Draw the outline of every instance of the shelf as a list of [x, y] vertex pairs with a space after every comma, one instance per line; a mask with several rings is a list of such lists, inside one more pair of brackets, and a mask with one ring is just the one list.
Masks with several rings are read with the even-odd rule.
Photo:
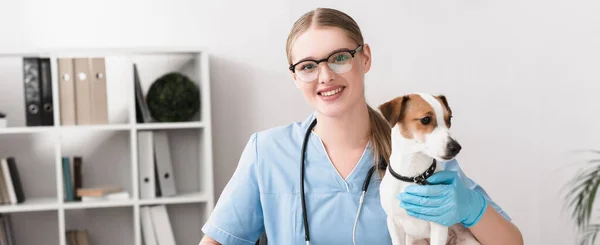
[[97, 208], [120, 207], [134, 206], [134, 201], [130, 199], [131, 200], [120, 200], [98, 201], [90, 201], [82, 202], [80, 201], [64, 203], [62, 207], [66, 210], [73, 209], [80, 209]]
[[196, 203], [205, 202], [209, 200], [207, 196], [201, 193], [185, 193], [187, 194], [183, 194], [171, 197], [161, 197], [153, 199], [143, 200], [138, 201], [142, 205], [148, 205], [171, 204], [177, 204], [192, 203]]
[[0, 135], [5, 134], [19, 134], [36, 133], [49, 132], [56, 128], [53, 126], [38, 126], [32, 127], [34, 126], [30, 127], [10, 127], [0, 128]]
[[[177, 244], [197, 244], [201, 238], [201, 228], [214, 207], [214, 190], [209, 57], [202, 49], [170, 48], [134, 48], [94, 49], [65, 49], [35, 50], [0, 53], [0, 84], [3, 88], [0, 92], [1, 111], [8, 115], [8, 127], [0, 128], [0, 159], [11, 156], [16, 159], [26, 201], [19, 204], [0, 204], [0, 213], [13, 217], [17, 244], [48, 244], [67, 245], [66, 232], [71, 229], [88, 230], [92, 243], [143, 245], [140, 209], [147, 206], [166, 206]], [[105, 60], [106, 96], [108, 120], [101, 124], [60, 125], [69, 108], [61, 105], [61, 80], [58, 58], [76, 57], [104, 56]], [[189, 77], [200, 89], [200, 107], [196, 114], [184, 122], [159, 122], [137, 123], [137, 106], [136, 81], [138, 81], [144, 97], [155, 80], [169, 72], [180, 72]], [[23, 69], [23, 56], [38, 56], [51, 58], [51, 83], [54, 113], [52, 126], [27, 126]], [[171, 196], [140, 198], [140, 191], [143, 186], [140, 169], [152, 162], [140, 157], [140, 148], [149, 145], [139, 141], [138, 134], [144, 131], [153, 131], [153, 135], [166, 134], [172, 167], [169, 174], [164, 173], [162, 178], [172, 178], [177, 195]], [[65, 180], [70, 180], [72, 187], [76, 177], [73, 172], [76, 165], [81, 175], [77, 175], [78, 184], [84, 188], [108, 186], [119, 186], [131, 196], [125, 200], [65, 201]], [[63, 158], [69, 159], [70, 179], [64, 169]], [[135, 79], [133, 67], [135, 63], [140, 79]]]
[[77, 125], [59, 126], [58, 128], [62, 131], [64, 132], [81, 130], [82, 131], [89, 131], [93, 130], [102, 131], [111, 131], [128, 130], [132, 127], [131, 126], [127, 124], [111, 124], [107, 125]]
[[57, 130], [64, 132], [81, 131], [116, 131], [129, 130], [133, 128], [140, 130], [151, 130], [174, 129], [192, 129], [197, 128], [197, 129], [205, 127], [204, 122], [176, 122], [172, 123], [151, 123], [131, 125], [127, 124], [92, 125], [78, 125], [56, 126], [46, 126], [24, 127], [14, 127], [0, 128], [0, 135], [5, 134], [20, 134], [37, 133], [50, 132]]
[[170, 129], [185, 129], [198, 128], [202, 128], [204, 127], [204, 123], [200, 122], [178, 122], [174, 123], [153, 123], [139, 124], [135, 125], [135, 128], [139, 130], [151, 130]]
[[30, 199], [26, 199], [25, 202], [18, 204], [5, 204], [0, 206], [0, 213], [28, 212], [39, 211], [59, 210], [59, 204], [56, 198], [32, 198]]
[[196, 203], [200, 203], [205, 202], [209, 200], [207, 196], [201, 193], [188, 193], [180, 195], [171, 197], [161, 197], [153, 199], [145, 200], [140, 200], [136, 201], [131, 199], [127, 200], [110, 200], [90, 201], [82, 202], [80, 201], [64, 203], [62, 206], [65, 210], [76, 209], [104, 208], [113, 207], [123, 207], [132, 206], [136, 204], [145, 205], [177, 204]]

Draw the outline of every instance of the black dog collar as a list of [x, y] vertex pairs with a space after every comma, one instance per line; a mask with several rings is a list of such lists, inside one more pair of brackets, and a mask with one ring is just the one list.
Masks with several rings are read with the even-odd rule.
[[415, 183], [421, 185], [426, 185], [430, 183], [428, 181], [427, 183], [427, 178], [431, 176], [434, 172], [436, 168], [436, 161], [434, 158], [433, 161], [430, 167], [424, 172], [420, 175], [413, 177], [411, 177], [403, 176], [399, 174], [392, 169], [391, 164], [388, 165], [390, 172], [395, 178], [402, 181], [407, 182]]

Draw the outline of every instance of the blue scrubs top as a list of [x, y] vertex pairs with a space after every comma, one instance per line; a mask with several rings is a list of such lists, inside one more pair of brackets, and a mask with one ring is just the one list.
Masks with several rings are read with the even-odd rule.
[[[262, 232], [266, 232], [270, 244], [285, 245], [305, 244], [301, 201], [300, 172], [300, 156], [305, 133], [316, 114], [312, 113], [305, 121], [269, 129], [252, 134], [244, 149], [235, 172], [223, 191], [212, 213], [202, 229], [205, 234], [225, 245], [254, 245]], [[352, 244], [352, 233], [362, 191], [362, 185], [368, 171], [373, 164], [372, 148], [369, 144], [355, 168], [346, 179], [342, 178], [330, 161], [320, 138], [313, 132], [307, 144], [305, 170], [305, 195], [310, 234], [310, 240], [312, 244], [345, 245]], [[380, 176], [374, 173], [367, 191], [356, 229], [356, 244], [391, 244], [386, 222], [386, 215], [380, 204], [379, 193]], [[489, 203], [506, 218], [510, 220], [509, 216], [496, 204], [490, 198], [483, 188], [464, 175], [457, 162], [454, 160], [441, 163], [444, 169], [458, 171], [461, 178], [467, 186], [480, 192], [488, 199]]]

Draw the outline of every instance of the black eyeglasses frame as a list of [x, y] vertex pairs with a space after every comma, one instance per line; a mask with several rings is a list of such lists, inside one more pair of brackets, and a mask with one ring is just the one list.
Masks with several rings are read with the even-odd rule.
[[353, 59], [357, 52], [359, 52], [363, 45], [362, 44], [353, 50], [340, 50], [331, 54], [327, 57], [323, 59], [317, 60], [309, 59], [300, 61], [294, 64], [290, 64], [289, 68], [294, 74], [295, 72], [295, 68], [298, 64], [309, 61], [313, 61], [314, 62], [318, 65], [322, 62], [325, 62], [329, 60], [333, 55], [343, 52], [349, 52]]

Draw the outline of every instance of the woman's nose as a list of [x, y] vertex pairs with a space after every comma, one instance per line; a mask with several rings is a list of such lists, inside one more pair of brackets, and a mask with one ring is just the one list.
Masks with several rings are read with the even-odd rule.
[[332, 81], [335, 76], [334, 72], [332, 71], [326, 63], [321, 63], [323, 64], [319, 64], [319, 73], [318, 75], [319, 83], [326, 83]]

